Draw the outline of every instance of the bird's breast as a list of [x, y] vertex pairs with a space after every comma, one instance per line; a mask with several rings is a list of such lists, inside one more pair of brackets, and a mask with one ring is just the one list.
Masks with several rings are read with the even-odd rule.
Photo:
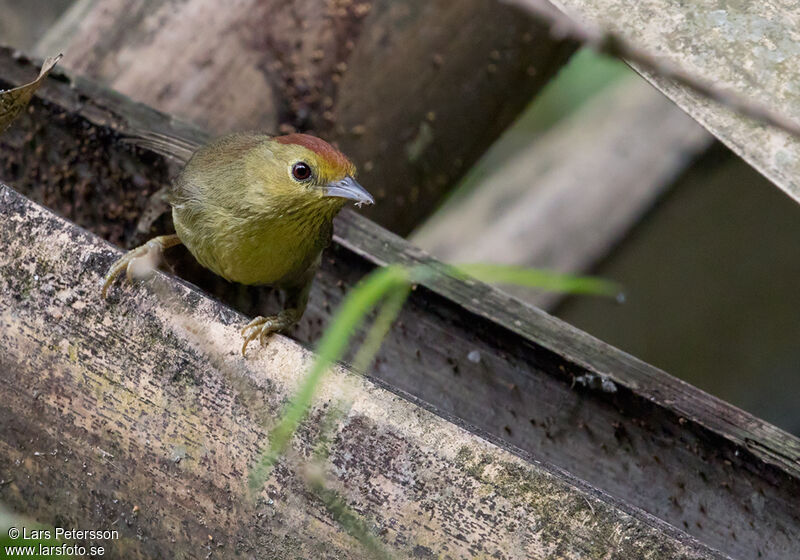
[[326, 225], [323, 220], [288, 219], [284, 216], [265, 218], [226, 216], [221, 213], [208, 216], [184, 216], [173, 208], [173, 216], [177, 234], [197, 260], [216, 274], [230, 281], [248, 285], [261, 285], [282, 286], [291, 284], [310, 267], [326, 244], [322, 238], [330, 235], [330, 222]]

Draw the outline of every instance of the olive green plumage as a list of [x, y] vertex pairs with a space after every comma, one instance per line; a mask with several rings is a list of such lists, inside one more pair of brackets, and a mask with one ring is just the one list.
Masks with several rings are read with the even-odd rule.
[[152, 250], [159, 251], [182, 242], [201, 264], [229, 281], [250, 285], [268, 285], [287, 290], [287, 308], [274, 317], [259, 317], [244, 328], [245, 345], [258, 336], [262, 341], [269, 333], [284, 330], [299, 320], [306, 306], [309, 290], [323, 249], [331, 242], [333, 219], [349, 198], [359, 204], [373, 202], [372, 197], [353, 179], [356, 169], [347, 158], [327, 143], [310, 135], [298, 134], [276, 137], [252, 133], [238, 133], [222, 137], [198, 149], [192, 156], [175, 182], [169, 194], [176, 235], [157, 238], [126, 255], [111, 268], [102, 293], [123, 269], [130, 269], [132, 262]]
[[[224, 137], [198, 150], [188, 163], [176, 182], [170, 197], [173, 217], [177, 235], [201, 264], [229, 281], [252, 285], [271, 285], [281, 287], [296, 283], [330, 241], [333, 219], [345, 203], [344, 198], [326, 197], [318, 187], [345, 177], [348, 170], [328, 170], [313, 151], [295, 144], [281, 144], [266, 136], [237, 134]], [[298, 183], [291, 175], [291, 164], [306, 160], [313, 168], [325, 170], [314, 184]]]

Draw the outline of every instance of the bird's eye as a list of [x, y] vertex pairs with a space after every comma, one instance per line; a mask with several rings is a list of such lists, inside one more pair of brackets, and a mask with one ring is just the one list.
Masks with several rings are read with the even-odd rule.
[[303, 181], [307, 180], [311, 177], [312, 173], [311, 167], [306, 163], [301, 161], [294, 164], [292, 170], [292, 174], [295, 179], [299, 181]]

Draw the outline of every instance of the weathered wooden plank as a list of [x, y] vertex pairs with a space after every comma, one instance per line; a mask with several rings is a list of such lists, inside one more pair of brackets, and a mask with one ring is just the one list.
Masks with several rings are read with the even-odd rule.
[[[711, 145], [712, 136], [659, 92], [637, 76], [613, 85], [485, 179], [475, 191], [440, 209], [410, 240], [446, 262], [489, 262], [532, 266], [574, 273], [583, 273], [613, 248], [696, 156]], [[551, 308], [560, 298], [557, 294], [509, 288], [511, 293], [542, 308]]]
[[[796, 497], [800, 491], [800, 444], [797, 439], [766, 423], [701, 392], [506, 295], [479, 283], [467, 283], [442, 275], [414, 292], [370, 373], [399, 391], [411, 394], [441, 414], [457, 417], [479, 430], [561, 468], [736, 557], [796, 558], [800, 536]], [[134, 150], [119, 140], [121, 130], [152, 129], [196, 141], [206, 135], [117, 95], [57, 71], [35, 98], [30, 112], [0, 140], [0, 176], [70, 218], [120, 244], [130, 244], [149, 194], [167, 184], [170, 164], [156, 154]], [[432, 262], [427, 255], [353, 213], [345, 211], [336, 225], [336, 241], [324, 260], [305, 319], [293, 334], [301, 341], [314, 341], [345, 290], [373, 267], [384, 262]], [[211, 282], [194, 272], [183, 274], [249, 314], [268, 301], [263, 293]], [[0, 78], [16, 84], [29, 80], [35, 66], [0, 53]], [[167, 229], [170, 224], [158, 220], [153, 231]]]
[[[757, 2], [719, 2], [715, 0], [700, 0], [688, 3], [678, 0], [553, 0], [552, 3], [579, 20], [610, 30], [634, 44], [663, 58], [667, 62], [707, 81], [725, 87], [791, 118], [800, 114], [800, 97], [796, 85], [800, 80], [800, 58], [798, 54], [798, 27], [800, 12], [796, 3], [779, 0], [764, 0]], [[800, 139], [744, 118], [727, 108], [633, 65], [647, 78], [725, 144], [793, 198], [800, 201]], [[514, 0], [521, 5], [537, 0]]]
[[319, 0], [242, 0], [220, 7], [218, 0], [79, 0], [43, 40], [37, 51], [65, 52], [67, 67], [155, 107], [178, 115], [218, 133], [246, 129], [311, 131], [338, 143], [346, 153], [360, 162], [360, 181], [377, 185], [373, 193], [379, 203], [365, 211], [371, 218], [402, 235], [419, 223], [571, 55], [575, 44], [559, 40], [517, 8], [490, 0], [397, 0], [341, 1]]
[[0, 321], [2, 402], [0, 406], [0, 476], [5, 480], [0, 497], [17, 510], [45, 522], [70, 527], [117, 528], [121, 539], [106, 542], [116, 558], [191, 558], [205, 556], [362, 558], [374, 557], [345, 532], [303, 480], [303, 468], [308, 468], [321, 422], [341, 399], [353, 402], [349, 413], [335, 423], [329, 459], [324, 465], [330, 484], [367, 522], [387, 548], [404, 557], [582, 558], [705, 559], [724, 557], [639, 511], [624, 511], [595, 492], [521, 458], [339, 367], [322, 385], [311, 419], [295, 441], [291, 455], [280, 463], [254, 500], [247, 495], [247, 476], [280, 413], [282, 404], [302, 377], [311, 357], [298, 343], [277, 335], [255, 359], [238, 356], [238, 328], [245, 318], [174, 279], [159, 275], [153, 289], [140, 288], [107, 305], [97, 294], [105, 269], [119, 253], [97, 238], [47, 212], [5, 186], [0, 186]]

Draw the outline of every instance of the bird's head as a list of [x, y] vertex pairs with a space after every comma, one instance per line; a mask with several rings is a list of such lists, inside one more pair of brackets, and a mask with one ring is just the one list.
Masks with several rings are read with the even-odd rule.
[[288, 206], [328, 208], [337, 212], [349, 199], [358, 205], [375, 203], [373, 197], [355, 180], [356, 168], [347, 157], [324, 140], [310, 135], [298, 133], [269, 138], [262, 147], [266, 153], [257, 154], [258, 165], [254, 171], [261, 176], [261, 183], [269, 185], [270, 197], [279, 199]]

